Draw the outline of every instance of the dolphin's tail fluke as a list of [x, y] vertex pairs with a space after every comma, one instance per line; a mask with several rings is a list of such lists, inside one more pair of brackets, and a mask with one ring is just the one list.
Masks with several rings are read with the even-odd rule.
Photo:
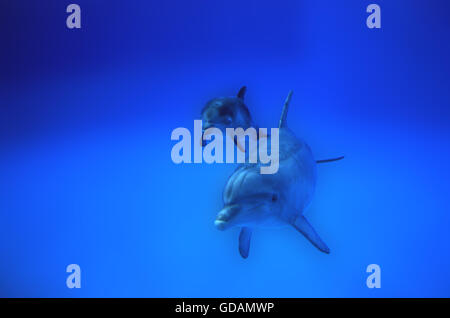
[[317, 164], [326, 163], [337, 161], [344, 159], [344, 156], [340, 156], [340, 157], [328, 159], [321, 160], [317, 160], [316, 162]]
[[317, 248], [321, 251], [328, 254], [330, 253], [330, 249], [328, 247], [321, 239], [314, 229], [309, 223], [305, 217], [301, 215], [296, 220], [293, 224], [294, 228], [296, 229], [302, 234]]
[[287, 126], [287, 122], [286, 119], [290, 101], [292, 97], [293, 91], [289, 91], [289, 92], [284, 104], [281, 117], [279, 123], [279, 128], [285, 127]]
[[252, 233], [252, 229], [248, 227], [243, 227], [241, 230], [239, 237], [239, 251], [241, 256], [245, 259], [248, 257], [249, 253], [251, 237]]

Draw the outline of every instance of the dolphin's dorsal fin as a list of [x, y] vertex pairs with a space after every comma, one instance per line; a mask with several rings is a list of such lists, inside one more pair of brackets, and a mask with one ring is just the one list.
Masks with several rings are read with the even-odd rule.
[[241, 256], [246, 259], [248, 257], [249, 253], [251, 237], [252, 233], [252, 229], [248, 227], [243, 227], [241, 230], [239, 237], [239, 251]]
[[293, 90], [289, 91], [288, 95], [284, 103], [284, 104], [281, 116], [279, 123], [279, 128], [282, 128], [287, 126], [287, 122], [286, 119], [290, 101], [292, 97], [293, 91], [291, 91]]
[[238, 93], [237, 92], [237, 97], [241, 99], [245, 99], [244, 98], [247, 88], [246, 86], [242, 86]]

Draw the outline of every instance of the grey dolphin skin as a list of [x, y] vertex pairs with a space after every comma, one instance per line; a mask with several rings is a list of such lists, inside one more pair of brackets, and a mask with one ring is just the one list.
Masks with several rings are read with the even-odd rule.
[[240, 127], [244, 129], [251, 127], [257, 128], [253, 122], [249, 111], [244, 102], [244, 98], [246, 91], [246, 86], [243, 86], [239, 91], [236, 97], [218, 97], [208, 102], [202, 110], [201, 115], [202, 115], [203, 131], [211, 127], [218, 128], [223, 130], [226, 128], [236, 128]]
[[293, 134], [286, 124], [286, 115], [292, 92], [290, 92], [284, 106], [279, 128], [279, 171], [275, 174], [260, 174], [259, 164], [243, 164], [238, 167], [228, 180], [223, 193], [224, 208], [218, 213], [214, 224], [220, 231], [235, 227], [241, 227], [239, 238], [239, 252], [243, 258], [248, 258], [252, 232], [253, 228], [292, 226], [303, 235], [316, 247], [324, 253], [330, 253], [329, 249], [303, 215], [312, 200], [316, 183], [316, 162], [308, 145]]
[[[258, 126], [253, 121], [247, 106], [245, 105], [244, 98], [248, 87], [244, 86], [238, 91], [237, 96], [215, 98], [208, 102], [202, 110], [201, 112], [202, 118], [203, 132], [207, 129], [213, 127], [221, 129], [223, 132], [227, 128], [241, 128], [245, 129], [252, 127], [258, 130]], [[316, 163], [326, 163], [340, 160], [344, 158], [343, 156], [340, 157], [321, 160], [317, 160]], [[286, 119], [287, 113], [287, 107], [283, 109], [283, 113], [280, 122]], [[202, 139], [200, 142], [204, 147], [208, 141]]]

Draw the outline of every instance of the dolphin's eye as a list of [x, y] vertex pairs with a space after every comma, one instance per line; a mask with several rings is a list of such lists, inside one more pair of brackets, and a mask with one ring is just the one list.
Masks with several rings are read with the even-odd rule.
[[230, 124], [232, 122], [232, 118], [230, 116], [226, 116], [228, 117], [225, 117], [224, 121], [226, 124]]
[[278, 195], [277, 194], [273, 194], [272, 197], [272, 202], [277, 202], [278, 200]]

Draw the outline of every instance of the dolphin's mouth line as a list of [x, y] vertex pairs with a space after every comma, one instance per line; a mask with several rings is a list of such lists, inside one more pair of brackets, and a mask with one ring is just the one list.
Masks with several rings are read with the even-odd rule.
[[226, 221], [219, 220], [215, 220], [214, 223], [215, 227], [220, 230], [224, 230], [227, 223]]
[[248, 211], [252, 211], [261, 207], [264, 206], [265, 203], [261, 203], [257, 205], [252, 207], [249, 209], [246, 210]]
[[[229, 224], [230, 221], [229, 216], [225, 214], [221, 214], [220, 216], [219, 214], [214, 222], [214, 224], [218, 230], [224, 230], [226, 225]], [[252, 212], [257, 209], [261, 208], [266, 203], [260, 203], [246, 210], [248, 212]]]

